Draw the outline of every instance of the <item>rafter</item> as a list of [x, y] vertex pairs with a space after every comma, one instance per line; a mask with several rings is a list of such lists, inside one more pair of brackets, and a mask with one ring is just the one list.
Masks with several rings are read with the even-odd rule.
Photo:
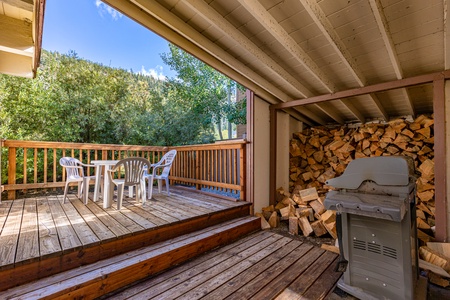
[[226, 19], [210, 6], [202, 0], [183, 0], [183, 2], [189, 6], [193, 11], [206, 20], [210, 22], [210, 24], [227, 36], [232, 39], [250, 54], [257, 59], [271, 71], [275, 75], [293, 88], [304, 98], [312, 96], [312, 93], [288, 72], [259, 48], [242, 33], [229, 23]]
[[[346, 66], [358, 84], [362, 87], [366, 85], [366, 80], [358, 68], [346, 46], [341, 40], [339, 36], [320, 7], [317, 1], [309, 0], [299, 0], [324, 36], [328, 41], [342, 61]], [[369, 95], [384, 119], [388, 121], [388, 117], [384, 109], [373, 95]], [[353, 107], [348, 109], [363, 123], [362, 114]], [[343, 101], [344, 104], [348, 104], [350, 101]]]
[[268, 11], [262, 6], [258, 0], [238, 0], [239, 3], [262, 25], [279, 43], [283, 45], [288, 52], [292, 55], [308, 70], [310, 74], [320, 82], [330, 93], [336, 91], [335, 85], [320, 69], [320, 68], [310, 57], [297, 43], [284, 29]]
[[[387, 51], [392, 65], [394, 69], [397, 79], [402, 79], [404, 75], [395, 49], [395, 46], [390, 33], [388, 24], [385, 16], [383, 10], [380, 0], [369, 0], [370, 5], [378, 27], [385, 45]], [[406, 89], [402, 89], [403, 96], [407, 102], [408, 109], [410, 114], [414, 116], [415, 112], [413, 104], [411, 99]]]
[[[283, 45], [288, 52], [301, 64], [302, 64], [313, 77], [320, 82], [323, 87], [330, 93], [336, 91], [336, 87], [335, 85], [313, 60], [296, 42], [264, 7], [264, 6], [260, 4], [258, 0], [238, 0], [241, 5], [276, 39], [279, 43]], [[339, 123], [343, 124], [343, 119], [336, 113], [322, 105], [314, 105], [320, 110]]]

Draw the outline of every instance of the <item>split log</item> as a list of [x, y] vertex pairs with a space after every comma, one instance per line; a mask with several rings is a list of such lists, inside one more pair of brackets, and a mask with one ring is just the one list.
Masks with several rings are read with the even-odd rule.
[[254, 215], [261, 218], [261, 228], [262, 230], [269, 229], [271, 228], [270, 224], [267, 221], [262, 213], [257, 213]]
[[306, 217], [302, 217], [298, 219], [298, 223], [302, 232], [304, 236], [309, 236], [313, 231], [313, 230], [307, 218]]
[[299, 227], [298, 222], [298, 218], [296, 217], [289, 217], [289, 233], [294, 235], [298, 235], [298, 229]]

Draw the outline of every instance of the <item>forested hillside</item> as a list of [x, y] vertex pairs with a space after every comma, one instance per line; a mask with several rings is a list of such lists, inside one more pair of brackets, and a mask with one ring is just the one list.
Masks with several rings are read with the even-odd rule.
[[164, 61], [178, 73], [177, 77], [161, 81], [148, 76], [139, 75], [126, 70], [113, 68], [101, 65], [79, 58], [75, 52], [65, 55], [43, 51], [40, 66], [35, 79], [27, 79], [0, 74], [0, 138], [28, 140], [145, 145], [181, 145], [203, 143], [214, 141], [214, 127], [221, 129], [220, 120], [225, 118], [233, 122], [245, 123], [245, 101], [238, 104], [229, 103], [228, 92], [235, 89], [236, 83], [177, 48], [171, 45], [171, 52], [163, 54]]

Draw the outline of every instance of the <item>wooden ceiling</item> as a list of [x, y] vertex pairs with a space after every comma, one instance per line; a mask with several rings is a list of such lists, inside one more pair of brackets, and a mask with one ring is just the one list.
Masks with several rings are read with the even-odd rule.
[[35, 76], [36, 70], [39, 64], [41, 48], [43, 18], [44, 12], [45, 0], [0, 0], [0, 73], [31, 78]]
[[[449, 26], [447, 20], [448, 0], [204, 0], [102, 0], [159, 35], [202, 60], [253, 91], [267, 101], [274, 104], [307, 98], [449, 69]], [[400, 116], [433, 112], [432, 85], [422, 85], [319, 103], [314, 103], [295, 108], [294, 116], [309, 125], [362, 122], [374, 120], [387, 120]], [[16, 24], [15, 29], [22, 32], [19, 38], [11, 40], [4, 31], [0, 30], [0, 68], [5, 68], [5, 57], [20, 54], [23, 58], [37, 56], [29, 53], [29, 49], [36, 46], [35, 31], [23, 27], [35, 27], [37, 1], [42, 5], [45, 0], [0, 0], [0, 29], [8, 22]], [[18, 12], [13, 15], [11, 7]]]

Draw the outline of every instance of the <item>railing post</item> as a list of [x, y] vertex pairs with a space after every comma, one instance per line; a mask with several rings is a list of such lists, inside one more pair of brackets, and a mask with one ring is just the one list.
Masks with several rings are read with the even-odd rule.
[[246, 193], [245, 195], [246, 187], [246, 151], [245, 153], [246, 148], [246, 144], [241, 144], [241, 147], [239, 151], [239, 156], [240, 176], [240, 184], [241, 188], [240, 195], [240, 200], [246, 201]]
[[[16, 148], [9, 148], [8, 151], [8, 184], [15, 184], [16, 182]], [[11, 190], [9, 191], [8, 192], [8, 200], [14, 200], [16, 197], [16, 192], [15, 190]]]
[[[199, 180], [200, 178], [200, 161], [199, 156], [200, 150], [194, 150], [193, 153], [195, 153], [195, 178], [193, 179]], [[200, 184], [196, 184], [196, 188], [197, 190], [201, 190], [201, 186]]]

